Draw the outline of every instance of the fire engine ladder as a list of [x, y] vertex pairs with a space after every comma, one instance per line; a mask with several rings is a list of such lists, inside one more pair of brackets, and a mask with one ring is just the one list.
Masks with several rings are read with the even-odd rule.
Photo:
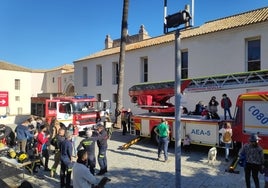
[[189, 84], [184, 90], [184, 92], [200, 92], [225, 89], [232, 89], [250, 87], [255, 87], [268, 86], [268, 70], [263, 70], [261, 71], [253, 71], [240, 73], [236, 73], [223, 75], [211, 76], [198, 78], [190, 79], [191, 80]]

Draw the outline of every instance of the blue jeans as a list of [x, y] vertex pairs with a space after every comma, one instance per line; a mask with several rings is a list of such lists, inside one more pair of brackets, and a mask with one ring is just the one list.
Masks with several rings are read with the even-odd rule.
[[99, 147], [98, 159], [99, 167], [100, 165], [100, 170], [107, 170], [107, 158], [106, 156], [107, 146], [101, 146], [103, 147]]
[[228, 159], [229, 157], [229, 150], [231, 146], [231, 143], [225, 143], [225, 159]]
[[160, 159], [160, 156], [163, 149], [164, 153], [164, 157], [166, 161], [168, 158], [168, 150], [169, 138], [167, 137], [159, 137], [158, 150], [158, 156]]
[[230, 113], [230, 108], [224, 108], [224, 117], [226, 121], [227, 116], [227, 112], [230, 118], [231, 119], [232, 119], [231, 112]]

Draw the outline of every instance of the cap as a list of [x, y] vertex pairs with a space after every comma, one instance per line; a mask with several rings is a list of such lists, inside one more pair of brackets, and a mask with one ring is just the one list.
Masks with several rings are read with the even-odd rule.
[[252, 142], [256, 142], [262, 138], [259, 138], [257, 134], [254, 133], [250, 135], [249, 141]]

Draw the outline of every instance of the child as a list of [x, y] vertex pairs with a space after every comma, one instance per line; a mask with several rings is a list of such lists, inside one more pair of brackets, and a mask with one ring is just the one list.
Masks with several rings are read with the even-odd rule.
[[186, 135], [185, 136], [183, 143], [183, 147], [185, 152], [190, 152], [190, 148], [191, 140], [188, 134]]

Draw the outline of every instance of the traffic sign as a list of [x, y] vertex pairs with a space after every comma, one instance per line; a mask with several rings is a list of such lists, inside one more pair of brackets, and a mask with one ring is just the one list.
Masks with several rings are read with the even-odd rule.
[[6, 91], [0, 91], [0, 107], [7, 107], [8, 105], [8, 92]]

